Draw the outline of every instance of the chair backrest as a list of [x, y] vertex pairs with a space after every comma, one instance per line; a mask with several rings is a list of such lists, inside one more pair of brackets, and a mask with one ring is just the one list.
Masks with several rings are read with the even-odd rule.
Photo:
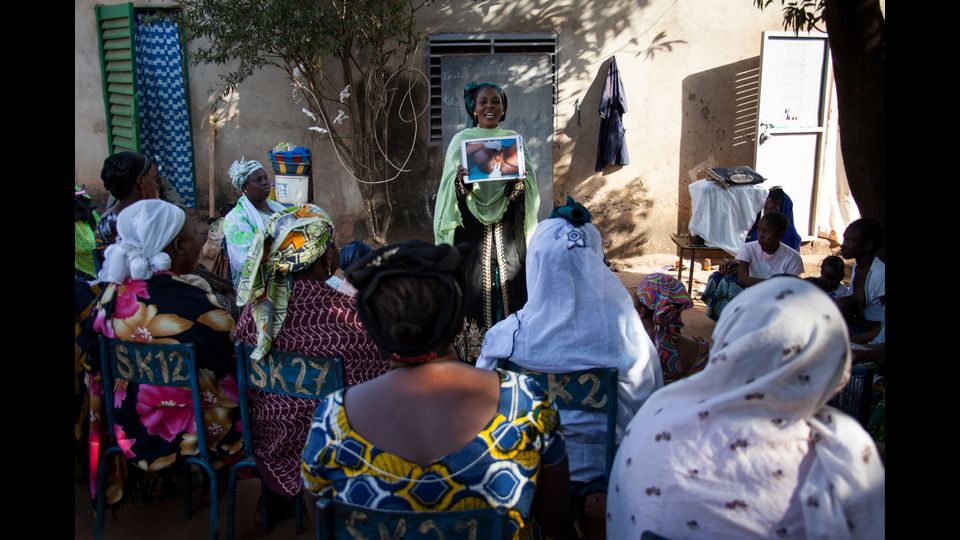
[[202, 458], [210, 460], [202, 420], [201, 398], [194, 346], [190, 343], [176, 344], [159, 344], [123, 341], [99, 336], [104, 401], [110, 437], [114, 432], [113, 391], [115, 379], [156, 386], [191, 387], [198, 450]]
[[251, 385], [260, 391], [302, 398], [319, 400], [344, 386], [345, 377], [342, 356], [324, 357], [315, 357], [293, 352], [270, 351], [264, 358], [257, 360], [250, 358], [255, 347], [239, 342], [235, 344], [242, 427], [245, 451], [248, 457], [252, 457], [252, 446], [247, 397], [247, 388]]
[[94, 247], [91, 251], [95, 271], [98, 275], [102, 267], [101, 254], [101, 250]]
[[606, 464], [605, 469], [608, 477], [612, 465], [616, 448], [616, 433], [618, 370], [614, 368], [605, 368], [601, 367], [575, 371], [555, 373], [540, 372], [524, 368], [510, 361], [500, 361], [501, 368], [520, 373], [534, 378], [549, 395], [558, 409], [605, 413], [607, 418], [606, 449]]
[[321, 499], [318, 503], [318, 515], [316, 533], [316, 540], [358, 538], [380, 539], [384, 538], [425, 539], [445, 538], [471, 540], [503, 539], [506, 531], [506, 515], [491, 507], [473, 510], [438, 512], [417, 512], [380, 510], [363, 507], [328, 499]]
[[854, 365], [851, 370], [851, 376], [846, 386], [832, 399], [827, 404], [841, 410], [857, 420], [864, 426], [868, 424], [873, 393], [873, 370], [865, 365]]

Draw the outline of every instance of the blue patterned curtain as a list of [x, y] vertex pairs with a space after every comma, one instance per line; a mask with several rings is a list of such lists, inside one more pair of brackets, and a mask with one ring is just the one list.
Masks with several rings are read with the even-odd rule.
[[135, 45], [141, 153], [155, 159], [159, 167], [159, 173], [173, 184], [181, 198], [184, 206], [195, 207], [196, 203], [192, 140], [189, 110], [183, 73], [183, 57], [181, 48], [179, 22], [172, 17], [156, 12], [136, 13]]

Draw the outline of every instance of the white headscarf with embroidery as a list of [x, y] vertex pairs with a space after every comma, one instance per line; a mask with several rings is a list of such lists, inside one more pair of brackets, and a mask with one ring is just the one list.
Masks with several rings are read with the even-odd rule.
[[710, 362], [704, 371], [665, 387], [650, 397], [630, 424], [615, 459], [608, 496], [607, 533], [612, 538], [638, 537], [645, 529], [670, 538], [884, 538], [884, 470], [873, 441], [855, 420], [825, 404], [845, 385], [850, 373], [850, 349], [846, 325], [834, 302], [815, 286], [793, 277], [771, 278], [740, 293], [725, 309], [714, 331]]

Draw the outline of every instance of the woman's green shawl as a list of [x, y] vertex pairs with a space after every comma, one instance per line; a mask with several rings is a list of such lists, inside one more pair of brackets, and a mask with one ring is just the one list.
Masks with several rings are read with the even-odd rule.
[[[441, 181], [437, 197], [434, 218], [435, 244], [453, 244], [455, 228], [463, 226], [462, 218], [457, 202], [455, 183], [455, 176], [458, 168], [461, 164], [461, 144], [463, 140], [519, 135], [516, 131], [499, 129], [467, 128], [457, 133], [452, 139], [447, 149]], [[510, 201], [504, 193], [504, 180], [477, 183], [467, 196], [466, 204], [473, 215], [484, 225], [498, 223], [503, 217]], [[524, 231], [528, 244], [537, 224], [537, 215], [539, 207], [539, 195], [535, 173], [535, 167], [524, 145], [523, 150], [526, 172], [524, 180]]]

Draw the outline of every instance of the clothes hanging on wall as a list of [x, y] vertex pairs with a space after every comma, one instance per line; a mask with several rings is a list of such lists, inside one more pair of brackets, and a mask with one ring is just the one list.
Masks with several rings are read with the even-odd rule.
[[135, 41], [137, 96], [140, 115], [140, 152], [151, 157], [158, 164], [160, 176], [171, 183], [176, 190], [181, 206], [196, 207], [196, 183], [187, 85], [184, 76], [184, 62], [179, 21], [174, 17], [165, 17], [149, 12], [138, 12], [136, 16]]
[[623, 86], [620, 76], [615, 57], [613, 57], [610, 62], [602, 96], [599, 104], [600, 125], [596, 165], [595, 170], [600, 173], [606, 164], [621, 165], [629, 165], [629, 158], [626, 145], [625, 131], [622, 120], [622, 115], [627, 112], [627, 105]]

